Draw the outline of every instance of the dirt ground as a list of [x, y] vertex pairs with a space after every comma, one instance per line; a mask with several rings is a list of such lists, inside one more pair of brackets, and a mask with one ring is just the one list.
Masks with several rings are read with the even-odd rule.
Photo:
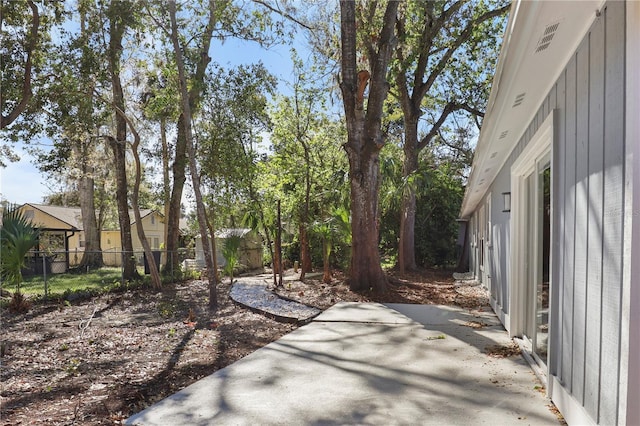
[[[109, 294], [72, 304], [57, 302], [34, 305], [27, 314], [1, 313], [1, 339], [4, 349], [0, 362], [0, 425], [57, 424], [106, 425], [119, 424], [130, 415], [249, 354], [295, 329], [298, 325], [280, 323], [233, 303], [228, 297], [230, 285], [227, 280], [218, 287], [219, 308], [214, 314], [207, 311], [208, 290], [205, 282], [197, 280], [168, 286], [160, 293], [144, 290]], [[287, 283], [277, 291], [281, 295], [324, 310], [340, 301], [366, 301], [455, 305], [470, 309], [487, 306], [487, 294], [478, 286], [456, 285], [448, 272], [424, 271], [404, 276], [390, 275], [390, 292], [383, 296], [350, 292], [339, 275], [330, 285], [316, 279]]]

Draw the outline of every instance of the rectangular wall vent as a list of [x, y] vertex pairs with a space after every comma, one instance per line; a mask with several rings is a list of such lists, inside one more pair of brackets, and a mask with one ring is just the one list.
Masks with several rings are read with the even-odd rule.
[[492, 159], [496, 157], [498, 153], [497, 151], [495, 152], [493, 152], [490, 157]]
[[506, 138], [507, 134], [508, 136], [508, 131], [504, 131], [500, 134], [499, 138], [500, 140]]
[[522, 93], [517, 95], [514, 101], [513, 107], [516, 107], [522, 104], [525, 98], [526, 93]]
[[544, 32], [538, 42], [535, 52], [536, 53], [546, 50], [550, 45], [559, 26], [559, 23], [554, 23], [546, 27]]

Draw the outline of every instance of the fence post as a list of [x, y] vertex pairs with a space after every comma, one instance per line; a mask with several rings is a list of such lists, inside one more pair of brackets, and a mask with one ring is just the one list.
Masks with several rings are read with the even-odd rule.
[[121, 285], [123, 289], [125, 284], [124, 281], [124, 279], [125, 253], [123, 249], [121, 252]]
[[45, 256], [43, 256], [41, 252], [40, 253], [42, 260], [43, 271], [44, 283], [45, 300], [48, 299], [48, 286], [46, 268], [46, 260]]

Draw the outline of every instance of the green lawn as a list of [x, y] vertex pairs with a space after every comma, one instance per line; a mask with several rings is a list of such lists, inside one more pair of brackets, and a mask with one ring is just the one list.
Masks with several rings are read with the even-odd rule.
[[[48, 291], [49, 295], [54, 297], [61, 296], [68, 291], [70, 292], [82, 290], [106, 290], [121, 282], [121, 269], [118, 267], [105, 267], [98, 270], [91, 271], [87, 273], [76, 273], [56, 274], [47, 276]], [[42, 275], [37, 276], [26, 277], [20, 287], [22, 293], [28, 295], [44, 295], [45, 291], [45, 283]], [[16, 289], [9, 286], [5, 288], [10, 291], [14, 291]]]

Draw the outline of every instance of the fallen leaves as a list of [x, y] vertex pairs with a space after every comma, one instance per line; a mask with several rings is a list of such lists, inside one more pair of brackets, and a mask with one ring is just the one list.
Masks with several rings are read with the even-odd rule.
[[505, 345], [494, 345], [485, 347], [485, 352], [488, 356], [496, 358], [504, 358], [508, 357], [517, 356], [521, 354], [520, 347], [514, 342], [509, 343], [511, 344]]

